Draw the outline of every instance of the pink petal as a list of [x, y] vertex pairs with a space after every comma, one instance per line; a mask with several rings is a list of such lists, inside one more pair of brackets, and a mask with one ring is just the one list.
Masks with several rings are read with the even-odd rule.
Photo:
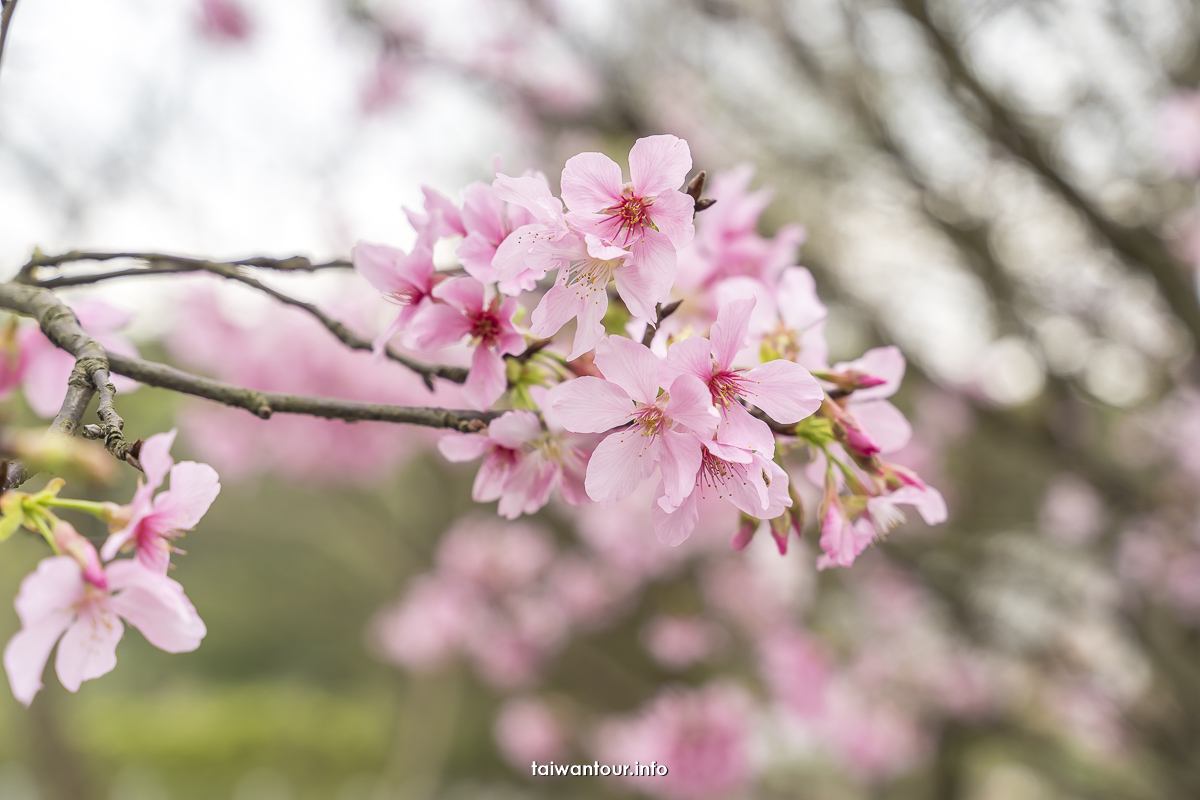
[[716, 433], [718, 442], [758, 452], [767, 456], [773, 455], [775, 446], [775, 437], [767, 423], [752, 416], [747, 409], [737, 402], [733, 402], [726, 406], [720, 407], [721, 421], [717, 428]]
[[479, 457], [491, 448], [492, 444], [488, 437], [478, 434], [463, 434], [451, 431], [438, 440], [438, 448], [442, 455], [449, 461], [457, 463], [471, 461]]
[[648, 348], [623, 336], [613, 335], [601, 340], [596, 346], [595, 365], [608, 380], [623, 388], [631, 398], [647, 405], [654, 405], [659, 387], [659, 358]]
[[497, 197], [504, 201], [523, 208], [532, 213], [536, 219], [544, 223], [552, 221], [556, 216], [561, 218], [562, 203], [554, 197], [544, 177], [539, 178], [530, 176], [515, 177], [499, 174], [492, 184]]
[[562, 283], [558, 283], [546, 292], [531, 316], [530, 332], [535, 336], [544, 338], [552, 336], [558, 332], [567, 321], [578, 315], [584, 302], [581, 293], [581, 289], [577, 286], [568, 287]]
[[655, 287], [650, 297], [644, 298], [643, 302], [652, 306], [669, 298], [670, 289], [674, 284], [677, 272], [677, 260], [676, 249], [667, 236], [659, 231], [648, 228], [643, 231], [642, 238], [634, 242], [630, 249], [631, 255], [629, 262], [642, 270], [643, 276], [639, 283]]
[[608, 309], [608, 296], [606, 291], [602, 289], [597, 291], [586, 291], [583, 298], [584, 305], [580, 311], [577, 321], [576, 332], [568, 359], [573, 360], [595, 348], [604, 337], [603, 319]]
[[475, 278], [464, 277], [444, 281], [436, 286], [433, 291], [434, 296], [459, 309], [478, 313], [483, 310], [486, 298], [485, 286]]
[[670, 508], [676, 508], [696, 487], [696, 480], [700, 469], [702, 456], [702, 445], [695, 435], [689, 432], [669, 430], [662, 434], [663, 445], [659, 457], [664, 497]]
[[[694, 529], [699, 517], [697, 492], [693, 492], [672, 512], [665, 511], [658, 502], [651, 503], [651, 519], [656, 536], [660, 542], [675, 548], [688, 538]], [[661, 494], [661, 487], [656, 494]]]
[[146, 486], [152, 490], [160, 487], [174, 464], [170, 451], [177, 434], [177, 428], [170, 431], [153, 435], [144, 441], [138, 455], [138, 459], [142, 466], [146, 477]]
[[610, 434], [596, 448], [589, 461], [585, 481], [585, 488], [589, 497], [606, 508], [632, 494], [641, 482], [653, 472], [659, 447], [653, 437], [643, 436], [640, 430], [628, 429]]
[[792, 329], [803, 331], [825, 320], [827, 316], [827, 309], [820, 301], [812, 274], [808, 269], [801, 267], [790, 267], [781, 274], [776, 292], [780, 313], [785, 323]]
[[906, 446], [912, 437], [912, 427], [902, 412], [887, 400], [876, 400], [863, 403], [850, 403], [850, 413], [878, 447], [880, 453], [886, 454], [895, 452]]
[[471, 323], [461, 311], [450, 305], [442, 303], [432, 303], [427, 305], [416, 314], [409, 327], [409, 332], [416, 347], [420, 349], [436, 349], [456, 344], [471, 332]]
[[52, 346], [44, 350], [39, 350], [36, 355], [31, 354], [23, 378], [23, 390], [26, 401], [37, 415], [44, 418], [52, 418], [57, 414], [66, 395], [67, 382], [74, 367], [75, 359], [69, 354]]
[[485, 235], [478, 232], [471, 232], [462, 242], [455, 252], [467, 273], [472, 277], [484, 283], [496, 283], [499, 279], [499, 273], [493, 265], [498, 245], [487, 239]]
[[759, 457], [752, 465], [736, 468], [737, 472], [729, 477], [724, 486], [728, 500], [743, 513], [756, 518], [770, 518], [767, 513], [770, 503], [769, 491], [763, 476], [766, 463], [773, 463]]
[[713, 436], [720, 418], [712, 403], [711, 394], [706, 386], [695, 376], [687, 374], [675, 379], [669, 390], [670, 398], [664, 412], [668, 418], [689, 428], [707, 438]]
[[415, 307], [409, 306], [404, 308], [392, 323], [377, 337], [372, 342], [372, 353], [377, 356], [382, 356], [385, 352], [388, 344], [392, 338], [404, 328], [411, 314], [407, 314], [404, 312], [414, 311]]
[[527, 442], [538, 437], [542, 434], [542, 427], [537, 415], [529, 411], [518, 410], [506, 412], [496, 419], [490, 422], [488, 426], [488, 435], [490, 439], [509, 449], [516, 449]]
[[40, 618], [36, 625], [28, 626], [17, 632], [5, 647], [3, 661], [14, 697], [26, 707], [30, 705], [35, 695], [43, 686], [41, 677], [53, 646], [71, 623], [75, 612], [68, 610], [59, 610]]
[[490, 502], [500, 497], [503, 493], [515, 464], [524, 458], [521, 454], [502, 448], [494, 448], [486, 456], [477, 473], [472, 487], [472, 499], [478, 503]]
[[615, 205], [621, 200], [621, 168], [607, 156], [593, 152], [576, 155], [566, 162], [561, 179], [561, 197], [572, 212], [595, 212]]
[[676, 249], [682, 249], [693, 240], [695, 233], [694, 222], [694, 201], [692, 197], [680, 191], [666, 191], [658, 194], [649, 210], [652, 222], [670, 241]]
[[630, 420], [634, 407], [632, 401], [622, 388], [605, 380], [591, 376], [584, 376], [556, 387], [551, 407], [561, 425], [567, 430], [577, 433], [603, 433]]
[[692, 375], [707, 385], [712, 378], [713, 368], [710, 341], [703, 337], [694, 336], [674, 342], [670, 346], [660, 371], [660, 380], [668, 385], [681, 375], [688, 374]]
[[63, 610], [69, 609], [81, 599], [84, 587], [81, 568], [75, 560], [67, 555], [42, 559], [34, 572], [24, 578], [14, 603], [19, 618], [23, 627], [31, 627]]
[[156, 497], [154, 503], [155, 516], [171, 531], [191, 530], [207, 512], [221, 490], [218, 473], [208, 464], [186, 461], [174, 465], [170, 472], [170, 488]]
[[617, 292], [634, 318], [653, 323], [657, 318], [656, 304], [667, 299], [669, 288], [663, 290], [661, 277], [644, 267], [629, 262], [615, 269], [613, 276]]
[[463, 387], [463, 397], [470, 406], [478, 410], [487, 410], [503, 395], [507, 387], [506, 369], [504, 359], [486, 346], [477, 346], [472, 359], [472, 365]]
[[115, 307], [101, 300], [88, 300], [71, 306], [73, 312], [81, 325], [86, 331], [94, 336], [98, 334], [110, 333], [125, 328], [132, 320], [133, 316], [132, 312]]
[[399, 265], [405, 254], [399, 249], [385, 245], [359, 241], [352, 249], [351, 260], [354, 267], [374, 288], [386, 295], [396, 294], [409, 286], [399, 275]]
[[872, 348], [857, 360], [834, 365], [833, 371], [852, 369], [884, 380], [885, 384], [855, 391], [852, 396], [854, 403], [891, 397], [897, 391], [904, 376], [906, 365], [905, 359], [899, 348], [894, 346]]
[[745, 372], [746, 381], [743, 385], [743, 394], [756, 406], [777, 422], [784, 424], [792, 424], [811, 415], [819, 408], [824, 397], [824, 391], [808, 371], [799, 365], [782, 359], [777, 359]]
[[206, 634], [206, 627], [189, 600], [180, 584], [160, 573], [152, 572], [131, 561], [121, 561], [108, 567], [110, 585], [121, 590], [108, 600], [109, 608], [139, 630], [152, 645], [168, 653], [190, 652], [196, 649]]
[[747, 346], [750, 319], [756, 304], [755, 299], [739, 299], [725, 304], [718, 313], [716, 321], [712, 327], [710, 334], [713, 355], [720, 370], [729, 369], [738, 353]]
[[912, 505], [922, 517], [926, 524], [933, 525], [944, 523], [948, 517], [948, 510], [944, 499], [940, 492], [933, 488], [928, 486], [923, 489], [911, 486], [904, 486], [884, 497], [893, 504], [903, 504]]
[[642, 197], [657, 195], [665, 190], [678, 189], [684, 182], [693, 165], [688, 143], [672, 135], [667, 134], [641, 138], [636, 141], [630, 152], [629, 159], [630, 169], [635, 195]]
[[105, 607], [107, 600], [97, 600], [81, 608], [74, 623], [68, 627], [59, 644], [55, 664], [57, 674], [62, 685], [71, 692], [76, 692], [84, 680], [94, 679], [111, 671], [116, 665], [115, 649], [123, 634], [123, 626], [118, 616]]
[[500, 242], [506, 234], [504, 219], [504, 204], [491, 185], [475, 181], [463, 190], [463, 210], [462, 214], [463, 224], [468, 238], [474, 236], [494, 244]]

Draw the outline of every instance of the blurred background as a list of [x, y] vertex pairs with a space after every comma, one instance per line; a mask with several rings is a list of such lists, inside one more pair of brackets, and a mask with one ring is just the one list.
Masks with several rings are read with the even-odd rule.
[[[898, 402], [916, 431], [903, 459], [947, 495], [951, 521], [935, 530], [907, 523], [848, 570], [814, 572], [814, 528], [782, 558], [761, 534], [743, 555], [727, 547], [736, 520], [714, 515], [683, 549], [666, 550], [631, 506], [602, 515], [556, 507], [509, 525], [469, 500], [474, 466], [446, 464], [427, 432], [296, 419], [263, 421], [145, 387], [118, 400], [133, 437], [181, 427], [175, 454], [213, 462], [224, 488], [174, 571], [209, 627], [199, 651], [170, 657], [128, 632], [115, 671], [70, 695], [51, 677], [29, 711], [0, 695], [0, 796], [6, 800], [569, 797], [966, 798], [970, 800], [1200, 797], [1200, 404], [1194, 355], [1200, 334], [1195, 272], [1200, 266], [1200, 4], [1193, 0], [454, 0], [106, 0], [22, 0], [14, 15], [0, 73], [0, 269], [8, 278], [37, 250], [162, 251], [208, 258], [277, 257], [345, 258], [359, 238], [406, 247], [416, 238], [401, 209], [421, 207], [423, 184], [458, 199], [467, 182], [538, 168], [555, 184], [565, 158], [592, 149], [622, 160], [636, 137], [667, 132], [686, 138], [719, 203], [753, 192], [759, 234], [799, 253], [827, 306], [831, 362], [897, 343], [910, 359]], [[74, 304], [105, 302], [133, 315], [125, 332], [147, 356], [266, 388], [413, 404], [432, 402], [413, 376], [347, 353], [311, 320], [220, 282], [160, 277], [63, 293]], [[270, 279], [374, 335], [389, 312], [352, 273]], [[630, 762], [666, 746], [672, 781], [530, 777], [529, 760]], [[10, 598], [46, 550], [34, 537], [14, 537], [0, 557], [0, 598]], [[43, 425], [20, 393], [6, 404], [11, 425]], [[121, 485], [73, 495], [126, 501], [134, 480], [126, 471]], [[15, 612], [0, 609], [0, 639], [18, 629]]]

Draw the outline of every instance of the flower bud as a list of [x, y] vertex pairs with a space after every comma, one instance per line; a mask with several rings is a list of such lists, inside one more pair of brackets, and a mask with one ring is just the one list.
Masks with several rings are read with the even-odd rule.
[[73, 558], [80, 566], [85, 580], [101, 589], [108, 589], [106, 577], [97, 552], [93, 545], [85, 538], [69, 523], [62, 520], [56, 520], [52, 532], [55, 546], [64, 554]]
[[732, 548], [739, 552], [744, 551], [752, 539], [756, 531], [760, 521], [756, 519], [742, 515], [741, 523], [739, 528], [732, 541]]

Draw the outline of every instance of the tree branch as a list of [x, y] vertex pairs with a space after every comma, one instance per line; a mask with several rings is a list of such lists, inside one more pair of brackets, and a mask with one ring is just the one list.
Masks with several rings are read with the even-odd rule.
[[470, 432], [482, 430], [486, 423], [500, 415], [501, 411], [482, 412], [424, 407], [414, 407], [367, 403], [336, 398], [296, 395], [250, 389], [195, 375], [168, 365], [109, 353], [109, 361], [113, 371], [148, 385], [188, 394], [246, 410], [265, 420], [275, 413], [300, 414], [349, 421], [379, 421], [408, 424]]
[[[238, 282], [264, 293], [280, 302], [303, 310], [317, 319], [346, 346], [358, 350], [372, 350], [372, 343], [350, 330], [342, 323], [327, 315], [316, 306], [284, 294], [266, 285], [256, 278], [242, 273], [239, 268], [249, 266], [288, 272], [312, 272], [325, 269], [350, 267], [349, 262], [337, 261], [314, 264], [306, 258], [299, 256], [287, 259], [251, 258], [226, 262], [220, 262], [150, 253], [109, 253], [73, 252], [57, 256], [36, 255], [22, 268], [18, 279], [47, 289], [92, 284], [100, 281], [134, 276], [205, 272]], [[91, 275], [73, 276], [37, 280], [34, 273], [37, 268], [84, 260], [104, 261], [113, 259], [128, 259], [145, 261], [150, 267], [119, 270]], [[386, 357], [421, 375], [428, 389], [433, 392], [433, 378], [439, 378], [460, 384], [466, 381], [468, 370], [461, 367], [427, 364], [387, 348]]]
[[[275, 413], [293, 413], [350, 421], [371, 420], [410, 424], [468, 432], [480, 430], [501, 412], [482, 412], [366, 403], [335, 398], [306, 396], [254, 390], [203, 377], [166, 365], [107, 352], [84, 332], [72, 312], [48, 289], [19, 283], [1, 283], [0, 288], [0, 307], [34, 318], [51, 342], [77, 358], [77, 372], [88, 377], [87, 382], [73, 378], [71, 385], [80, 389], [71, 408], [69, 432], [74, 432], [83, 413], [74, 411], [85, 390], [87, 401], [98, 388], [101, 393], [100, 416], [105, 425], [106, 443], [110, 437], [107, 429], [123, 427], [123, 422], [112, 407], [111, 385], [108, 381], [109, 370], [149, 385], [189, 394], [247, 410], [265, 419]], [[128, 460], [129, 450], [119, 453], [110, 448], [116, 457]]]

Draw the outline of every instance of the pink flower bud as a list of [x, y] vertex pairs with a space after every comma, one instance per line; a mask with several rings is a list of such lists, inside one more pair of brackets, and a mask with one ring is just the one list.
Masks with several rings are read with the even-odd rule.
[[748, 518], [744, 518], [742, 524], [732, 540], [732, 547], [737, 551], [742, 552], [748, 546], [754, 535], [760, 520]]
[[68, 522], [57, 520], [52, 531], [55, 546], [64, 554], [75, 560], [81, 568], [85, 581], [101, 589], [108, 589], [108, 583], [97, 552], [93, 545], [85, 538]]

